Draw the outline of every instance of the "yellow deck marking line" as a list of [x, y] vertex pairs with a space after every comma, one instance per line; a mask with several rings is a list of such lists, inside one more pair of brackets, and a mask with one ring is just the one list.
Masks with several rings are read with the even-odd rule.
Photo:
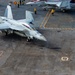
[[42, 26], [43, 25], [45, 20], [46, 20], [47, 16], [49, 13], [49, 11], [48, 11], [45, 17], [40, 26], [41, 28]]
[[50, 17], [51, 13], [49, 13], [47, 20], [46, 19], [44, 26], [43, 24], [44, 28], [45, 28], [48, 21]]
[[49, 10], [46, 15], [40, 26], [41, 28], [44, 23], [49, 14], [50, 10]]
[[40, 27], [41, 29], [42, 25], [45, 29], [51, 29], [55, 30], [53, 29], [58, 30], [75, 30], [75, 28], [54, 28], [50, 27], [52, 28], [47, 28], [46, 25], [49, 19], [51, 14], [50, 11], [51, 10], [49, 10], [44, 18], [44, 19], [41, 24]]

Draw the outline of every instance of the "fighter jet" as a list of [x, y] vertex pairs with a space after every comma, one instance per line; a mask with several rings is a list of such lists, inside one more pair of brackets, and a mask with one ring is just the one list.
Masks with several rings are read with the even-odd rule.
[[26, 36], [27, 37], [27, 41], [30, 41], [32, 39], [37, 38], [35, 39], [46, 41], [46, 38], [33, 27], [30, 26], [30, 22], [31, 24], [34, 20], [32, 15], [30, 11], [26, 11], [26, 19], [16, 20], [13, 19], [12, 10], [11, 11], [11, 6], [7, 5], [7, 7], [5, 11], [4, 17], [0, 17], [0, 31], [5, 32], [7, 36], [9, 33], [15, 33], [25, 37]]
[[32, 5], [36, 4], [40, 6], [42, 5], [43, 7], [44, 5], [43, 9], [51, 9], [52, 8], [64, 10], [69, 9], [71, 9], [70, 5], [70, 1], [72, 0], [34, 0], [31, 2], [25, 3], [27, 4], [31, 4]]

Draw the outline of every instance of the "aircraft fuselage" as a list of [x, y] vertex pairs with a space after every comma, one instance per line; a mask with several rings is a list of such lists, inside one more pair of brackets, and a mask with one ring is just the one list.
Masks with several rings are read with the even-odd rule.
[[[32, 28], [29, 24], [22, 22], [17, 21], [19, 20], [9, 19], [5, 17], [1, 17], [3, 22], [8, 23], [10, 23], [10, 25], [9, 25], [11, 29], [8, 30], [14, 29], [11, 31], [15, 31], [13, 32], [16, 33], [16, 34], [28, 37], [28, 39], [31, 39], [36, 38], [37, 39], [46, 41], [45, 37], [34, 28]], [[5, 27], [7, 26], [3, 26], [1, 27]], [[6, 31], [6, 28], [5, 29]], [[15, 30], [15, 28], [16, 28], [16, 29]], [[18, 29], [19, 29], [19, 30], [18, 31]]]

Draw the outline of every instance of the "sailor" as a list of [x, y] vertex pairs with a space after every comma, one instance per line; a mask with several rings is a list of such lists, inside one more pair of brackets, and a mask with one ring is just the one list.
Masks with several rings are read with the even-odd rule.
[[14, 1], [14, 5], [17, 5], [17, 3], [18, 2]]
[[22, 0], [22, 5], [24, 5], [24, 1], [26, 0]]
[[34, 13], [37, 14], [37, 10], [38, 9], [34, 8]]
[[51, 13], [54, 17], [55, 10], [53, 9], [52, 8]]
[[20, 1], [20, 6], [21, 4], [21, 0]]
[[18, 7], [19, 9], [20, 2], [17, 2]]

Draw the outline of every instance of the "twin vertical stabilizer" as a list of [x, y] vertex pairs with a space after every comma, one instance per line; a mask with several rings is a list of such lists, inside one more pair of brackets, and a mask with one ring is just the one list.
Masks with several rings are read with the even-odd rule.
[[29, 22], [33, 22], [34, 20], [33, 16], [32, 16], [31, 12], [26, 10], [26, 20]]
[[7, 8], [6, 8], [4, 16], [7, 17], [5, 18], [13, 19], [12, 10], [11, 11], [11, 6], [7, 5]]

